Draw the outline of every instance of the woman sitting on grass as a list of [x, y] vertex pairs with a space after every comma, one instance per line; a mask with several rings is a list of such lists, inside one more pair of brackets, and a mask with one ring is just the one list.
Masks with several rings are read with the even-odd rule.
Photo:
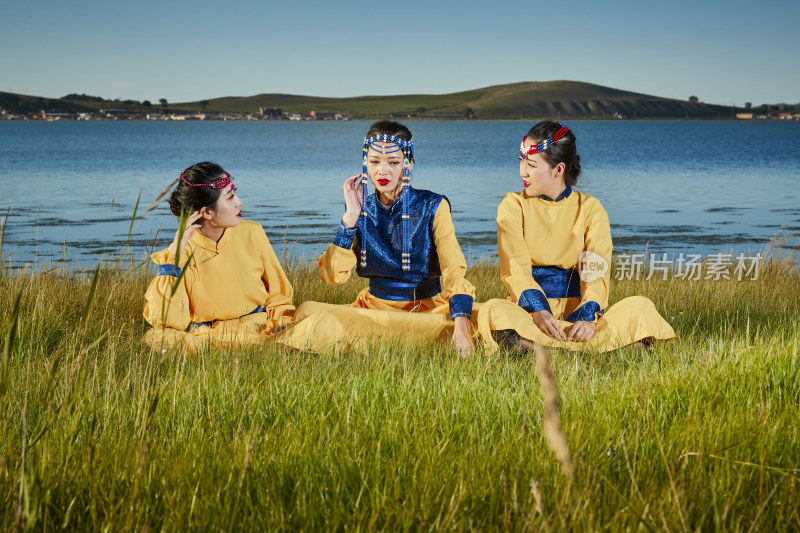
[[609, 269], [612, 253], [612, 241], [607, 213], [596, 198], [572, 189], [581, 171], [574, 134], [559, 122], [542, 121], [530, 129], [520, 148], [520, 173], [525, 191], [506, 193], [497, 210], [498, 248], [502, 281], [511, 296], [507, 300], [497, 299], [483, 303], [479, 320], [479, 330], [487, 346], [495, 350], [498, 342], [523, 350], [531, 348], [533, 341], [550, 346], [560, 346], [575, 350], [609, 351], [642, 340], [646, 345], [654, 339], [672, 339], [675, 335], [648, 298], [639, 296], [625, 298], [609, 308]]
[[[470, 318], [473, 306], [474, 288], [465, 278], [466, 262], [455, 235], [449, 202], [444, 196], [425, 190], [414, 189], [409, 184], [409, 174], [414, 165], [412, 134], [403, 124], [381, 120], [372, 125], [364, 141], [362, 173], [346, 179], [343, 186], [346, 209], [336, 237], [319, 261], [319, 276], [330, 285], [338, 285], [349, 279], [354, 268], [359, 276], [369, 278], [369, 287], [362, 290], [350, 306], [305, 302], [297, 309], [295, 326], [280, 335], [280, 340], [290, 346], [321, 352], [333, 347], [349, 346], [364, 350], [368, 338], [420, 343], [450, 336], [460, 355], [467, 355], [471, 349]], [[376, 187], [375, 194], [367, 196], [367, 179]]]
[[157, 265], [158, 275], [151, 283], [146, 294], [144, 317], [154, 327], [145, 335], [145, 342], [154, 349], [164, 350], [181, 340], [189, 350], [208, 343], [250, 344], [263, 342], [272, 331], [291, 322], [292, 304], [292, 288], [260, 224], [240, 219], [242, 202], [235, 190], [232, 177], [215, 163], [203, 162], [194, 165], [183, 171], [169, 201], [171, 211], [177, 216], [188, 214], [185, 230], [181, 236], [180, 228], [169, 248], [153, 254], [151, 258]]

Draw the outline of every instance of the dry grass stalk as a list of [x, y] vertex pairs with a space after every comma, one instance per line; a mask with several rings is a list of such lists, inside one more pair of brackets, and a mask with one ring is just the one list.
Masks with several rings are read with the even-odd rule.
[[534, 498], [535, 502], [535, 510], [541, 517], [544, 513], [541, 493], [537, 483], [533, 478], [530, 481], [531, 492]]
[[241, 475], [238, 486], [240, 490], [243, 487], [244, 481], [248, 470], [257, 436], [258, 436], [258, 428], [256, 428], [253, 434], [247, 450], [243, 468]]
[[543, 428], [547, 444], [561, 465], [564, 475], [571, 478], [573, 471], [573, 465], [566, 436], [562, 430], [555, 377], [549, 363], [547, 351], [542, 345], [536, 344], [535, 350], [536, 354], [535, 369], [540, 382], [544, 405], [543, 422]]

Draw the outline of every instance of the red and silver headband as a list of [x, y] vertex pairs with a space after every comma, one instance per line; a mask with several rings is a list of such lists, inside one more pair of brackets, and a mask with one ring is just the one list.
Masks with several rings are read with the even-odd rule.
[[235, 186], [233, 184], [233, 178], [228, 172], [224, 172], [224, 176], [216, 180], [209, 184], [198, 184], [190, 183], [185, 177], [185, 172], [190, 169], [186, 168], [182, 173], [180, 179], [186, 184], [192, 187], [212, 187], [216, 190], [225, 188], [229, 185], [231, 185], [231, 190], [236, 190]]
[[569, 129], [560, 122], [558, 122], [560, 129], [555, 134], [541, 142], [536, 144], [532, 144], [526, 151], [525, 147], [525, 143], [527, 136], [523, 137], [520, 147], [520, 156], [522, 159], [526, 159], [531, 155], [541, 152], [547, 149], [564, 136], [569, 130]]

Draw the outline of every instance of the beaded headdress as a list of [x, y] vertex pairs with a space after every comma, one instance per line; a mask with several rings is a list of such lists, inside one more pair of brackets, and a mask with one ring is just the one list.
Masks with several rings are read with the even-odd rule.
[[190, 183], [185, 177], [185, 173], [192, 167], [189, 167], [182, 172], [180, 179], [186, 184], [192, 187], [212, 187], [216, 190], [226, 188], [230, 183], [232, 192], [236, 189], [232, 182], [234, 178], [227, 172], [224, 172], [224, 176], [216, 180], [209, 184], [199, 183], [201, 184]]
[[408, 193], [410, 170], [410, 163], [414, 158], [413, 140], [406, 141], [394, 136], [384, 134], [371, 137], [365, 137], [363, 149], [362, 182], [362, 212], [358, 222], [361, 235], [361, 252], [360, 263], [363, 268], [367, 265], [366, 254], [366, 211], [367, 185], [369, 178], [367, 168], [367, 162], [368, 152], [370, 148], [381, 154], [388, 154], [402, 151], [403, 157], [401, 202], [402, 206], [402, 247], [401, 264], [404, 271], [410, 270], [410, 251]]
[[520, 147], [520, 156], [522, 159], [526, 159], [531, 155], [544, 151], [564, 136], [569, 130], [569, 129], [560, 122], [558, 122], [560, 129], [555, 134], [541, 142], [536, 144], [532, 144], [526, 151], [524, 142], [525, 143], [527, 136], [523, 137]]

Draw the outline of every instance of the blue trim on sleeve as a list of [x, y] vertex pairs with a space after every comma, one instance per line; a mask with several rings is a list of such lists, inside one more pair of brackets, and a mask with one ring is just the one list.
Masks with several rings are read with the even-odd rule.
[[352, 227], [346, 227], [343, 222], [340, 222], [339, 228], [333, 242], [333, 244], [345, 249], [351, 250], [353, 239], [356, 234], [358, 227], [357, 225]]
[[451, 318], [454, 319], [460, 316], [465, 316], [470, 319], [473, 305], [473, 297], [463, 294], [457, 294], [450, 297], [449, 302], [449, 309]]
[[603, 314], [604, 312], [598, 303], [593, 301], [587, 301], [574, 310], [566, 319], [566, 321], [573, 322], [581, 321], [590, 322], [594, 322], [596, 318], [596, 314]]
[[164, 264], [162, 265], [158, 265], [157, 269], [157, 273], [159, 276], [164, 275], [169, 275], [174, 277], [178, 277], [181, 272], [181, 268], [175, 266], [171, 264]]
[[518, 301], [518, 305], [530, 313], [545, 310], [552, 312], [546, 297], [543, 292], [537, 289], [528, 289], [523, 291]]

